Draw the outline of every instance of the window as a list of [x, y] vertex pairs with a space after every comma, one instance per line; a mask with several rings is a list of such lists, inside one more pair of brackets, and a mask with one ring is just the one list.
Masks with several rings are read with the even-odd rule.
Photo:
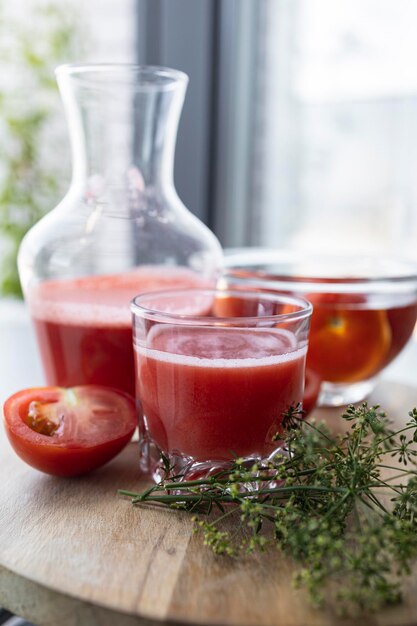
[[333, 250], [388, 251], [417, 254], [414, 243], [417, 235], [417, 78], [414, 59], [417, 55], [417, 43], [413, 27], [417, 17], [417, 4], [411, 0], [402, 1], [400, 11], [395, 0], [345, 0], [335, 3], [330, 0], [267, 0], [263, 5], [263, 23], [257, 39], [265, 54], [259, 66], [253, 170], [257, 192], [251, 205], [252, 225], [251, 234], [245, 243]]
[[140, 0], [139, 19], [142, 61], [172, 65], [189, 72], [191, 79], [179, 135], [176, 169], [177, 187], [187, 206], [212, 226], [225, 246], [252, 245], [285, 246], [332, 250], [407, 251], [415, 255], [413, 243], [417, 235], [417, 95], [417, 77], [414, 60], [417, 55], [417, 42], [412, 29], [417, 17], [417, 6], [414, 0], [403, 0], [400, 12], [396, 0], [261, 0], [248, 0]]

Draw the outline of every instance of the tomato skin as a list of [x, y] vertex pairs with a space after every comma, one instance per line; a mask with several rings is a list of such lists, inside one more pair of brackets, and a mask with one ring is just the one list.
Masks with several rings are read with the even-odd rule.
[[117, 440], [89, 448], [69, 448], [65, 449], [54, 445], [44, 445], [40, 446], [34, 443], [25, 441], [6, 425], [6, 433], [13, 448], [21, 459], [34, 468], [42, 472], [56, 476], [65, 477], [72, 477], [87, 473], [103, 465], [114, 457], [125, 447], [132, 437], [133, 431]]
[[320, 390], [321, 382], [321, 378], [314, 370], [309, 367], [307, 362], [307, 365], [305, 375], [305, 387], [303, 401], [303, 410], [305, 416], [309, 415], [316, 406]]
[[[43, 472], [57, 476], [68, 477], [84, 474], [104, 464], [118, 454], [130, 440], [137, 425], [135, 403], [131, 396], [118, 390], [94, 385], [87, 385], [73, 388], [80, 405], [78, 411], [82, 410], [84, 416], [88, 413], [89, 403], [93, 402], [94, 394], [109, 402], [110, 409], [118, 416], [120, 410], [120, 421], [111, 429], [104, 424], [108, 439], [106, 441], [106, 432], [101, 433], [97, 426], [99, 419], [95, 418], [90, 434], [84, 431], [77, 439], [77, 423], [75, 418], [75, 433], [70, 436], [47, 435], [41, 434], [28, 425], [28, 409], [32, 401], [53, 405], [62, 400], [62, 396], [67, 390], [57, 387], [33, 388], [20, 391], [10, 397], [4, 404], [4, 425], [7, 436], [13, 448], [20, 458], [33, 467]], [[76, 408], [73, 415], [77, 414]]]
[[255, 300], [252, 301], [234, 296], [220, 295], [216, 297], [213, 306], [213, 316], [221, 318], [256, 317], [258, 314], [258, 302]]

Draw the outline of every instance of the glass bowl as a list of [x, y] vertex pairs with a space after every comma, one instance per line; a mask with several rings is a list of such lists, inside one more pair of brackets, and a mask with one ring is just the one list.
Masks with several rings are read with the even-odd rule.
[[417, 263], [389, 255], [379, 256], [364, 255], [305, 254], [295, 251], [280, 251], [268, 249], [249, 248], [226, 251], [224, 275], [221, 280], [222, 288], [247, 289], [280, 292], [306, 297], [313, 305], [307, 362], [307, 369], [321, 378], [320, 406], [339, 406], [359, 401], [365, 398], [373, 388], [379, 375], [399, 354], [412, 336], [417, 317]]

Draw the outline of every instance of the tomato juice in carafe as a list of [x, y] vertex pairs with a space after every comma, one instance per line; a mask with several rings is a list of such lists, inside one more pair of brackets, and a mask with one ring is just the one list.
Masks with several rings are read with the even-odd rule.
[[30, 302], [31, 312], [46, 378], [49, 385], [70, 386], [81, 384], [101, 384], [115, 387], [135, 395], [131, 319], [128, 303], [139, 293], [166, 287], [181, 287], [204, 286], [204, 281], [188, 269], [162, 269], [151, 266], [144, 266], [133, 271], [120, 274], [88, 277], [64, 281], [45, 281], [32, 291]]
[[173, 168], [176, 133], [188, 79], [182, 72], [158, 67], [104, 64], [64, 66], [56, 71], [69, 126], [73, 160], [73, 175], [69, 191], [59, 205], [32, 228], [23, 240], [19, 254], [19, 271], [25, 296], [34, 323], [47, 384], [69, 386], [89, 383], [109, 385], [134, 393], [134, 365], [129, 302], [139, 293], [172, 287], [212, 286], [215, 282], [222, 266], [221, 247], [213, 234], [181, 203], [173, 183]]

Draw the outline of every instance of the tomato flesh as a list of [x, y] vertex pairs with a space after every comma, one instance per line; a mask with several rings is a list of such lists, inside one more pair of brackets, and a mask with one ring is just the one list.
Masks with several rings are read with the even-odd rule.
[[373, 376], [383, 367], [391, 344], [391, 330], [386, 311], [367, 308], [365, 297], [358, 294], [331, 294], [319, 293], [305, 296], [312, 302], [314, 307], [310, 329], [308, 356], [310, 366], [323, 380], [334, 383], [352, 383], [364, 380]]
[[58, 476], [74, 476], [86, 473], [104, 464], [121, 451], [131, 438], [137, 424], [134, 399], [124, 392], [106, 387], [91, 385], [86, 385], [68, 389], [56, 387], [35, 388], [23, 390], [10, 397], [4, 404], [4, 421], [6, 433], [12, 446], [18, 455], [31, 466], [41, 471]]

